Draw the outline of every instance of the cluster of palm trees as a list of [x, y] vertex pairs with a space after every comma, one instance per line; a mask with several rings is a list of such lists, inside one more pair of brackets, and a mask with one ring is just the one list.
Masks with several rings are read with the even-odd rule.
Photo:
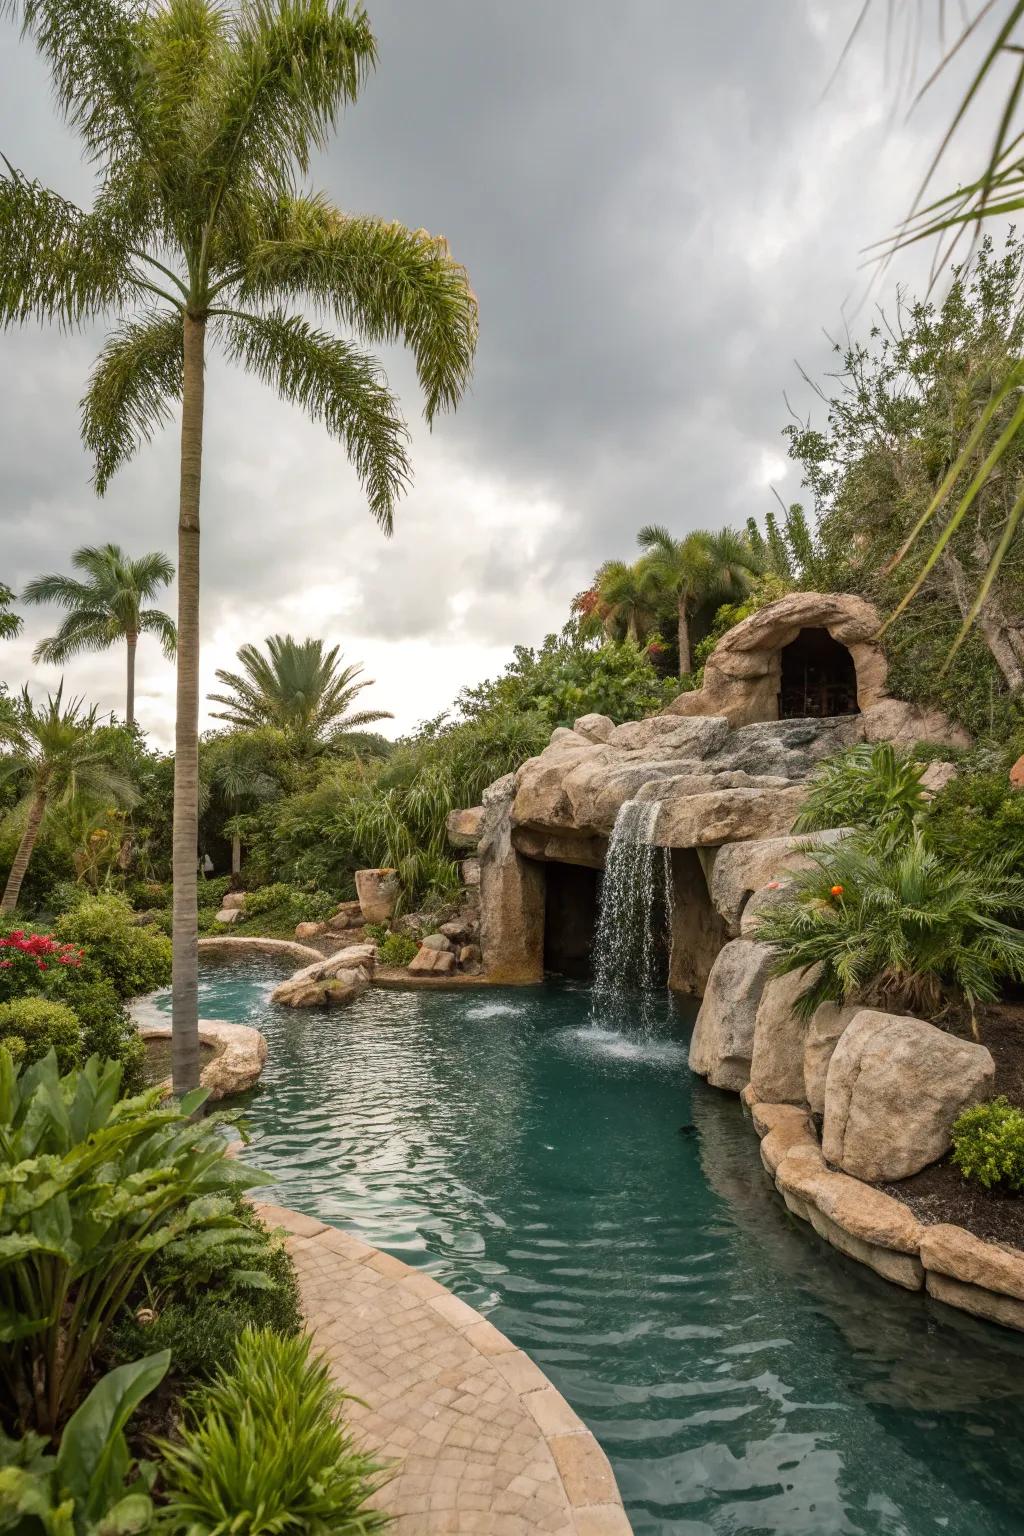
[[[407, 425], [380, 366], [361, 344], [402, 343], [412, 351], [429, 421], [458, 404], [471, 376], [478, 329], [477, 299], [445, 239], [383, 219], [345, 214], [307, 184], [314, 155], [326, 147], [344, 107], [355, 100], [376, 63], [377, 44], [364, 10], [343, 0], [270, 0], [235, 8], [213, 0], [82, 3], [78, 0], [6, 0], [0, 13], [13, 15], [50, 69], [58, 108], [79, 137], [96, 173], [93, 206], [83, 210], [8, 164], [0, 175], [0, 328], [37, 319], [70, 327], [106, 320], [112, 324], [82, 401], [82, 436], [94, 459], [97, 492], [179, 410], [177, 682], [173, 855], [173, 1084], [179, 1094], [197, 1085], [199, 1073], [196, 849], [199, 817], [199, 551], [206, 354], [215, 346], [319, 422], [343, 446], [362, 483], [370, 512], [387, 534], [410, 475]], [[356, 333], [352, 342], [308, 321], [306, 310]]]
[[617, 559], [600, 566], [591, 589], [576, 599], [574, 606], [586, 630], [603, 631], [609, 640], [627, 639], [639, 645], [657, 635], [666, 617], [671, 614], [678, 647], [679, 676], [687, 677], [693, 669], [693, 626], [700, 617], [708, 623], [719, 605], [745, 600], [768, 567], [763, 544], [753, 530], [743, 533], [727, 527], [717, 531], [695, 530], [677, 539], [664, 526], [652, 525], [641, 528], [636, 540], [644, 554], [632, 564]]

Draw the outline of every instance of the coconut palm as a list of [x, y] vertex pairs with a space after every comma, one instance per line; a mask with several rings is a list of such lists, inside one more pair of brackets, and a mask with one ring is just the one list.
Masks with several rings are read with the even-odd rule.
[[22, 626], [22, 620], [20, 616], [8, 611], [14, 599], [14, 593], [9, 587], [0, 582], [0, 639], [16, 637], [20, 633]]
[[595, 587], [596, 601], [592, 603], [584, 620], [585, 627], [590, 628], [598, 617], [608, 639], [628, 638], [638, 645], [653, 625], [656, 591], [647, 571], [641, 564], [631, 565], [617, 559], [603, 563], [596, 574]]
[[60, 665], [84, 651], [105, 649], [124, 640], [127, 650], [126, 722], [134, 725], [136, 647], [141, 633], [156, 634], [168, 659], [175, 654], [176, 630], [171, 618], [160, 610], [143, 606], [174, 578], [174, 566], [163, 553], [150, 553], [133, 560], [116, 544], [110, 543], [99, 547], [84, 546], [73, 553], [72, 565], [86, 575], [84, 581], [58, 574], [40, 576], [27, 585], [22, 595], [24, 601], [36, 604], [54, 604], [68, 610], [68, 615], [55, 634], [39, 642], [32, 659]]
[[267, 637], [265, 655], [255, 645], [243, 645], [238, 652], [241, 673], [217, 669], [216, 678], [232, 692], [208, 695], [211, 702], [226, 706], [213, 715], [247, 731], [269, 726], [281, 731], [294, 746], [307, 751], [335, 744], [350, 733], [392, 716], [386, 711], [367, 710], [350, 712], [351, 703], [363, 689], [373, 685], [370, 679], [359, 681], [363, 669], [358, 665], [343, 666], [339, 646], [325, 651], [322, 639], [310, 637], [298, 642], [291, 635]]
[[131, 783], [113, 766], [111, 744], [97, 733], [97, 708], [84, 711], [80, 698], [63, 704], [63, 682], [42, 708], [36, 708], [25, 689], [15, 710], [0, 717], [0, 773], [29, 780], [24, 802], [25, 824], [0, 903], [0, 913], [7, 914], [14, 910], [46, 811], [54, 807], [70, 807], [85, 799], [131, 805], [137, 798]]
[[210, 343], [298, 405], [344, 445], [365, 488], [370, 511], [386, 532], [410, 473], [405, 423], [376, 361], [357, 346], [311, 323], [303, 311], [315, 310], [371, 343], [404, 342], [413, 352], [428, 419], [457, 403], [470, 376], [477, 332], [477, 301], [444, 239], [375, 218], [346, 215], [305, 185], [313, 154], [326, 146], [339, 112], [356, 97], [377, 56], [365, 11], [343, 0], [88, 0], [0, 0], [0, 12], [15, 16], [49, 65], [59, 106], [97, 169], [93, 209], [85, 212], [8, 166], [0, 181], [0, 326], [36, 317], [72, 326], [116, 316], [89, 383], [82, 410], [83, 438], [94, 456], [97, 491], [181, 405], [178, 543], [178, 645], [173, 854], [173, 1082], [178, 1093], [198, 1082], [196, 865], [198, 824], [199, 586], [200, 501], [206, 352]]
[[639, 530], [638, 543], [647, 553], [641, 564], [648, 580], [674, 601], [676, 607], [680, 677], [689, 674], [692, 669], [690, 625], [693, 614], [707, 603], [737, 602], [748, 594], [763, 565], [747, 538], [731, 529], [724, 528], [716, 532], [694, 531], [677, 541], [664, 526], [650, 525]]

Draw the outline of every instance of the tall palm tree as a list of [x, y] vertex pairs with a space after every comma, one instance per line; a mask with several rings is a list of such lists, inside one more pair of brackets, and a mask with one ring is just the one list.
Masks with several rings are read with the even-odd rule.
[[477, 300], [444, 239], [371, 217], [346, 215], [305, 185], [313, 154], [326, 146], [339, 112], [357, 95], [376, 59], [376, 42], [361, 6], [338, 0], [0, 0], [0, 12], [16, 16], [50, 67], [60, 108], [98, 169], [98, 191], [87, 213], [9, 167], [0, 179], [0, 326], [37, 317], [71, 326], [117, 316], [90, 380], [82, 410], [83, 439], [95, 458], [95, 486], [101, 494], [117, 469], [181, 406], [178, 542], [178, 645], [173, 854], [173, 1083], [178, 1093], [199, 1082], [197, 912], [200, 495], [207, 343], [212, 343], [301, 407], [344, 445], [365, 488], [370, 511], [387, 533], [410, 473], [405, 423], [377, 363], [357, 346], [309, 323], [302, 311], [311, 307], [371, 343], [404, 342], [413, 352], [429, 423], [439, 410], [455, 407], [470, 377], [477, 333]]
[[72, 566], [85, 573], [85, 581], [58, 574], [40, 576], [27, 585], [22, 595], [24, 602], [55, 604], [68, 610], [68, 615], [55, 634], [39, 642], [32, 659], [60, 665], [83, 651], [105, 649], [123, 640], [127, 648], [126, 722], [134, 725], [136, 647], [141, 633], [157, 634], [168, 659], [175, 654], [176, 628], [170, 617], [158, 609], [142, 606], [173, 578], [174, 566], [163, 553], [148, 553], [132, 561], [117, 544], [109, 543], [99, 547], [84, 546], [73, 553]]
[[111, 746], [96, 732], [97, 712], [95, 707], [84, 713], [80, 698], [63, 704], [63, 682], [42, 708], [34, 706], [26, 688], [13, 712], [0, 716], [0, 775], [27, 777], [28, 787], [24, 802], [25, 824], [0, 903], [0, 914], [9, 914], [16, 905], [45, 814], [53, 806], [70, 806], [85, 798], [129, 805], [138, 799], [130, 783], [111, 762]]
[[747, 595], [762, 567], [760, 559], [748, 540], [728, 527], [715, 532], [697, 530], [677, 541], [664, 526], [652, 525], [640, 529], [637, 542], [647, 553], [642, 563], [650, 579], [676, 603], [680, 677], [689, 674], [692, 669], [690, 625], [693, 614], [706, 603], [736, 601]]
[[618, 560], [604, 562], [595, 576], [596, 603], [592, 604], [584, 622], [592, 624], [598, 616], [608, 639], [626, 637], [638, 645], [653, 623], [656, 592], [647, 570], [639, 563], [634, 565]]
[[363, 689], [373, 685], [370, 679], [359, 681], [363, 669], [358, 665], [342, 666], [339, 646], [324, 650], [323, 640], [311, 637], [297, 642], [291, 635], [267, 637], [265, 656], [255, 645], [243, 645], [238, 652], [241, 674], [218, 669], [215, 676], [231, 693], [209, 695], [210, 701], [227, 706], [213, 716], [247, 731], [267, 727], [279, 729], [293, 745], [307, 751], [333, 744], [346, 735], [392, 716], [386, 711], [367, 710], [350, 712], [351, 703]]

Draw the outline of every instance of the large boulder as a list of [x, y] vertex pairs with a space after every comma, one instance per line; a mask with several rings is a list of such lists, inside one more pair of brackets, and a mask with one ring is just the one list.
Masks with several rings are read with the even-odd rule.
[[890, 698], [883, 698], [865, 710], [863, 716], [865, 739], [869, 742], [889, 742], [906, 746], [921, 743], [965, 749], [971, 745], [971, 737], [963, 728], [954, 724], [941, 711]]
[[299, 970], [276, 988], [272, 994], [272, 1001], [291, 1007], [335, 1007], [348, 1005], [369, 986], [375, 968], [376, 948], [373, 944], [357, 944], [338, 951]]
[[390, 868], [376, 868], [355, 871], [355, 885], [363, 919], [368, 923], [389, 922], [396, 909], [400, 888], [397, 870]]
[[465, 809], [457, 809], [450, 812], [446, 822], [448, 842], [457, 849], [476, 849], [479, 842], [483, 821], [484, 809], [481, 805]]
[[860, 1009], [860, 1005], [825, 1002], [816, 1009], [808, 1024], [804, 1044], [803, 1071], [806, 1102], [814, 1114], [820, 1115], [824, 1113], [826, 1081], [829, 1066], [839, 1040]]
[[724, 945], [711, 970], [690, 1043], [689, 1064], [692, 1071], [707, 1078], [712, 1085], [739, 1093], [749, 1081], [755, 1020], [759, 1000], [768, 979], [772, 956], [765, 947], [747, 940], [738, 939]]
[[481, 900], [480, 939], [485, 969], [493, 980], [514, 984], [538, 982], [543, 978], [545, 885], [542, 866], [521, 856], [512, 844], [512, 806], [516, 793], [516, 776], [510, 774], [488, 787], [483, 796], [485, 814], [481, 834], [479, 867]]
[[985, 1046], [957, 1039], [923, 1020], [866, 1009], [858, 1011], [841, 1035], [828, 1068], [824, 1105], [823, 1152], [827, 1160], [859, 1179], [879, 1181], [905, 1179], [944, 1155], [950, 1146], [952, 1123], [963, 1109], [992, 1095], [995, 1063]]
[[761, 838], [776, 838], [789, 832], [805, 798], [804, 786], [773, 782], [756, 787], [711, 787], [700, 793], [676, 792], [668, 785], [652, 838], [657, 845], [672, 847], [701, 847]]
[[760, 1102], [802, 1105], [805, 1101], [803, 1062], [807, 1020], [798, 1013], [796, 1006], [817, 977], [814, 968], [771, 978], [765, 987], [758, 1005], [754, 1031], [750, 1078], [753, 1093]]
[[709, 881], [712, 902], [727, 924], [731, 934], [739, 933], [743, 911], [751, 895], [782, 875], [811, 867], [808, 851], [815, 847], [833, 845], [848, 836], [850, 829], [840, 828], [820, 832], [782, 836], [726, 844], [714, 852]]

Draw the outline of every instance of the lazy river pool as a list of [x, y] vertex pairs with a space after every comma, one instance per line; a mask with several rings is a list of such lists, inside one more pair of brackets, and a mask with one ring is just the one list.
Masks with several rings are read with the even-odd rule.
[[200, 1013], [258, 1025], [270, 1043], [266, 1073], [246, 1112], [254, 1142], [245, 1155], [278, 1177], [272, 1199], [342, 1227], [434, 1274], [532, 1355], [596, 1434], [613, 1463], [634, 1530], [649, 1536], [1001, 1536], [1024, 1531], [1024, 1340], [897, 1290], [825, 1246], [772, 1196], [739, 1102], [690, 1077], [685, 1060], [694, 1010], [666, 1004], [648, 1037], [591, 1027], [589, 990], [567, 985], [525, 990], [400, 991], [372, 989], [345, 1013], [319, 1014], [276, 1008], [267, 997], [280, 972], [258, 961], [204, 968]]

